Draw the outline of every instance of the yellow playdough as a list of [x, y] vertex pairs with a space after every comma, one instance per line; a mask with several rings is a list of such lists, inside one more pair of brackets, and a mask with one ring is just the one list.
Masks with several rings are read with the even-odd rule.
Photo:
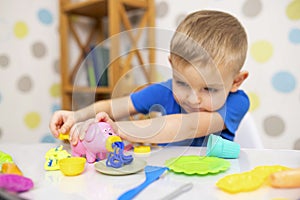
[[255, 190], [262, 186], [264, 184], [268, 184], [269, 186], [269, 180], [268, 178], [272, 173], [285, 170], [288, 170], [289, 168], [283, 166], [277, 165], [273, 165], [275, 166], [259, 166], [250, 171], [236, 174], [228, 175], [219, 180], [216, 184], [220, 189], [226, 192], [231, 193], [246, 192]]

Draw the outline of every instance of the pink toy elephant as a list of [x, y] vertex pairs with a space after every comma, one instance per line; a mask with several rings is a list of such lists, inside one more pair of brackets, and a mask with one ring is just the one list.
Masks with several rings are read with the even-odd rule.
[[72, 153], [73, 157], [74, 156], [80, 157], [85, 155], [88, 163], [94, 163], [97, 158], [101, 159], [105, 159], [106, 158], [106, 154], [108, 151], [106, 148], [106, 143], [108, 138], [112, 136], [116, 136], [111, 127], [108, 123], [103, 122], [99, 122], [90, 125], [83, 140], [82, 141], [78, 141], [77, 145], [71, 145]]

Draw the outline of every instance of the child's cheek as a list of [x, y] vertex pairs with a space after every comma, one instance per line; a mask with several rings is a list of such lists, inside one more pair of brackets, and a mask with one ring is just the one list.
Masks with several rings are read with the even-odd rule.
[[184, 97], [184, 92], [179, 90], [176, 86], [173, 86], [173, 95], [175, 100], [179, 105], [181, 101], [182, 103], [183, 95]]
[[212, 98], [211, 101], [210, 105], [207, 107], [210, 107], [211, 111], [216, 111], [218, 110], [225, 104], [226, 100], [224, 97], [225, 96], [217, 96], [219, 97]]

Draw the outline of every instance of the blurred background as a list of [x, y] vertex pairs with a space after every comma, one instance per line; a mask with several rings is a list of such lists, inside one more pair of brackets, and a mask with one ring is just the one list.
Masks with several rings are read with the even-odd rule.
[[[174, 31], [179, 22], [188, 14], [194, 11], [202, 9], [212, 9], [224, 11], [230, 13], [238, 18], [245, 28], [248, 34], [249, 46], [248, 56], [244, 68], [250, 72], [250, 76], [242, 87], [248, 94], [251, 102], [250, 113], [253, 118], [263, 144], [267, 148], [282, 149], [300, 149], [300, 135], [298, 125], [300, 117], [300, 88], [299, 84], [300, 74], [300, 0], [271, 1], [267, 0], [191, 0], [187, 1], [177, 0], [155, 0], [156, 8], [156, 27]], [[59, 42], [59, 0], [0, 0], [0, 142], [57, 142], [50, 134], [48, 126], [50, 118], [53, 112], [61, 108], [59, 56], [60, 47]], [[168, 67], [167, 56], [157, 55], [157, 62]], [[165, 80], [170, 74], [157, 70], [157, 80]], [[157, 44], [169, 42], [158, 33], [155, 40]]]

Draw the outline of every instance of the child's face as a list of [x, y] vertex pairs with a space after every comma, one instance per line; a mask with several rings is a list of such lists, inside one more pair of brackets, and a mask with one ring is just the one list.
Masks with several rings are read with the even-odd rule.
[[212, 67], [201, 67], [197, 69], [191, 65], [186, 66], [182, 67], [177, 67], [173, 65], [173, 93], [175, 98], [178, 103], [187, 113], [205, 111], [209, 112], [218, 110], [223, 106], [229, 93], [232, 89], [234, 80], [234, 75], [232, 71], [227, 70], [223, 67], [216, 68]]

